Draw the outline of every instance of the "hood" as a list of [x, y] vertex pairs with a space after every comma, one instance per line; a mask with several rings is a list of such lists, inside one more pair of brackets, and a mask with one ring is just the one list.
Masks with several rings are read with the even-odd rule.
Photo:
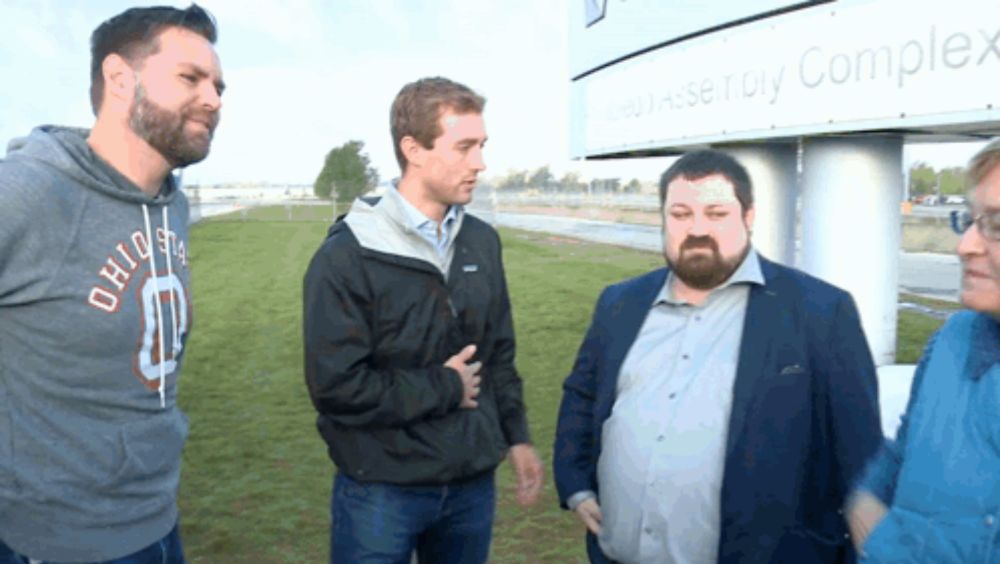
[[157, 205], [168, 205], [177, 195], [178, 189], [173, 175], [169, 175], [159, 194], [154, 197], [148, 195], [97, 155], [87, 143], [88, 129], [46, 125], [35, 128], [28, 136], [13, 139], [8, 145], [6, 160], [33, 163], [59, 171], [86, 188], [113, 198], [138, 204]]
[[454, 241], [461, 229], [465, 213], [460, 209], [452, 229], [454, 234], [444, 257], [439, 256], [433, 246], [422, 237], [416, 229], [412, 227], [401, 204], [402, 197], [397, 194], [379, 198], [357, 198], [346, 215], [331, 227], [330, 235], [339, 230], [338, 225], [347, 224], [361, 247], [386, 254], [412, 258], [431, 264], [439, 270], [446, 280], [454, 253]]

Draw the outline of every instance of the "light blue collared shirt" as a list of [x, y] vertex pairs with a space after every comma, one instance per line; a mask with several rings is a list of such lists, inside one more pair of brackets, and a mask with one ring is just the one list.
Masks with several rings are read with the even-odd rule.
[[453, 205], [448, 208], [439, 229], [438, 224], [424, 214], [399, 193], [394, 185], [387, 190], [387, 196], [396, 198], [400, 203], [409, 224], [419, 235], [431, 245], [442, 259], [446, 257], [452, 237], [451, 231], [459, 212], [459, 206]]

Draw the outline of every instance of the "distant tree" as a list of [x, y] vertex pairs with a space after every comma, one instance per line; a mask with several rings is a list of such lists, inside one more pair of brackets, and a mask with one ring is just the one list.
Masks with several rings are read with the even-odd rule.
[[624, 193], [631, 194], [635, 194], [640, 192], [641, 188], [641, 184], [639, 180], [632, 178], [626, 185], [623, 189]]
[[512, 170], [497, 183], [498, 190], [522, 190], [527, 184], [527, 171]]
[[582, 192], [587, 190], [587, 184], [582, 181], [578, 173], [572, 172], [566, 172], [558, 182], [558, 190], [562, 192]]
[[940, 189], [940, 194], [945, 195], [960, 195], [965, 193], [964, 173], [964, 169], [960, 167], [952, 167], [941, 170], [938, 176]]
[[617, 193], [621, 186], [619, 178], [608, 178], [606, 179], [593, 179], [590, 184], [592, 193]]
[[910, 166], [910, 193], [912, 196], [932, 194], [935, 192], [938, 180], [938, 174], [936, 170], [925, 162], [919, 161]]
[[550, 171], [548, 166], [543, 166], [534, 171], [528, 180], [528, 186], [546, 191], [551, 190], [555, 183], [555, 179]]
[[329, 199], [334, 198], [339, 202], [349, 202], [374, 188], [378, 182], [378, 171], [370, 165], [369, 156], [363, 151], [365, 145], [360, 141], [352, 140], [330, 151], [327, 155], [323, 167], [314, 184], [314, 194], [321, 198]]

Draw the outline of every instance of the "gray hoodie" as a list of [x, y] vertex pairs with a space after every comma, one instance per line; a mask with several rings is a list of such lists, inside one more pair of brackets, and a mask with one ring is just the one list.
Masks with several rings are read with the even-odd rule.
[[170, 176], [154, 199], [94, 154], [86, 142], [86, 130], [44, 126], [9, 144], [7, 157], [0, 161], [0, 539], [18, 552], [35, 559], [72, 562], [113, 559], [137, 551], [169, 533], [177, 519], [176, 498], [187, 420], [174, 402], [183, 349], [192, 322], [187, 249], [188, 203]]

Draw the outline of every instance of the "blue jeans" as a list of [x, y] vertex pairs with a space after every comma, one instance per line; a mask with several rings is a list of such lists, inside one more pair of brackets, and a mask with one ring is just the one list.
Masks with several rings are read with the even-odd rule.
[[390, 484], [357, 482], [341, 472], [335, 477], [331, 505], [332, 524], [330, 562], [334, 564], [362, 563], [409, 564], [414, 549], [420, 563], [477, 564], [486, 562], [489, 554], [495, 505], [494, 477], [492, 473], [468, 482], [441, 486], [399, 486]]
[[[98, 564], [184, 564], [185, 560], [181, 541], [177, 524], [173, 529], [162, 539], [134, 553], [112, 560], [104, 561]], [[0, 540], [0, 564], [29, 564], [29, 557], [16, 553]], [[43, 564], [54, 564], [46, 560]]]

